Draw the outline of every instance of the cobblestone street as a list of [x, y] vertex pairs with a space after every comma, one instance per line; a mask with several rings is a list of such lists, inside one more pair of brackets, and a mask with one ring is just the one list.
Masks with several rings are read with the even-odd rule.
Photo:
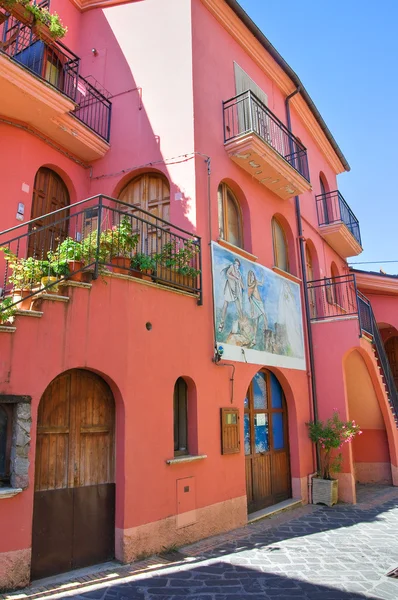
[[94, 581], [84, 590], [33, 590], [22, 597], [34, 598], [67, 597], [79, 600], [265, 600], [269, 599], [344, 600], [365, 598], [398, 599], [398, 580], [386, 577], [387, 572], [398, 567], [398, 488], [360, 488], [358, 506], [340, 505], [334, 507], [306, 506], [256, 523], [236, 531], [180, 549], [180, 563], [125, 577], [121, 569], [120, 578], [112, 584]]

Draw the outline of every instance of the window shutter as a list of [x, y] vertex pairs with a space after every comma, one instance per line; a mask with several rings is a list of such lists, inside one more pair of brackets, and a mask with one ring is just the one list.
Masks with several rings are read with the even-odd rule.
[[236, 95], [238, 95], [249, 90], [253, 92], [262, 103], [268, 106], [268, 96], [249, 76], [236, 62], [234, 62], [235, 84], [236, 91]]
[[239, 413], [239, 409], [225, 408], [220, 408], [221, 424], [221, 452], [223, 455], [228, 454], [240, 453], [240, 432]]

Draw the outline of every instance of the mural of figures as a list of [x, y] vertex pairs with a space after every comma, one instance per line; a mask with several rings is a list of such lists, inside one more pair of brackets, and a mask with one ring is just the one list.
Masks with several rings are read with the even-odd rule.
[[241, 361], [262, 365], [279, 366], [288, 368], [305, 369], [304, 347], [300, 288], [298, 284], [275, 273], [270, 269], [241, 257], [215, 243], [212, 243], [213, 275], [213, 286], [216, 328], [216, 343], [223, 346], [225, 359]]

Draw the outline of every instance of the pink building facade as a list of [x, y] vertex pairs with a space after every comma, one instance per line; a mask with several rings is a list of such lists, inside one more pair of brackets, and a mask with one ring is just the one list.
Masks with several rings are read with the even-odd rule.
[[396, 280], [391, 277], [349, 271], [346, 259], [362, 252], [358, 220], [338, 191], [337, 175], [350, 167], [299, 79], [234, 0], [149, 0], [131, 1], [51, 0], [50, 10], [58, 13], [69, 32], [57, 43], [15, 8], [5, 7], [0, 0], [0, 107], [2, 198], [0, 221], [2, 321], [0, 335], [0, 590], [22, 587], [37, 578], [114, 558], [126, 562], [241, 526], [253, 512], [291, 498], [304, 503], [310, 501], [311, 477], [317, 470], [315, 451], [308, 437], [306, 423], [317, 415], [327, 419], [336, 407], [344, 418], [354, 418], [365, 432], [345, 453], [339, 480], [339, 499], [354, 503], [356, 482], [398, 485], [397, 378]]

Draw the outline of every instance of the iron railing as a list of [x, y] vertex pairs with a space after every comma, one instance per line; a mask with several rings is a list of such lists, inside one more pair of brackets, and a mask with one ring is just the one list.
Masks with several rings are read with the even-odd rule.
[[224, 129], [224, 144], [247, 133], [255, 133], [265, 142], [269, 145], [308, 181], [310, 181], [307, 154], [307, 150], [301, 143], [273, 113], [249, 90], [234, 97], [223, 103]]
[[309, 281], [307, 285], [307, 290], [310, 307], [311, 322], [321, 321], [327, 319], [357, 317], [359, 322], [359, 332], [361, 336], [364, 332], [371, 337], [382, 373], [387, 392], [389, 403], [398, 427], [398, 394], [393, 375], [373, 311], [370, 301], [362, 293], [357, 290], [355, 275], [351, 274], [345, 276]]
[[316, 202], [318, 221], [319, 226], [329, 225], [334, 223], [343, 222], [360, 245], [361, 245], [361, 240], [360, 229], [358, 220], [340, 192], [337, 190], [335, 191], [329, 192], [316, 196]]
[[47, 290], [55, 290], [59, 284], [67, 279], [81, 280], [112, 272], [148, 279], [161, 284], [188, 292], [197, 296], [198, 304], [202, 304], [201, 241], [199, 237], [146, 211], [107, 196], [100, 195], [68, 206], [0, 233], [0, 268], [3, 284], [0, 300], [0, 311], [12, 307], [21, 308], [21, 298], [28, 300]]
[[75, 102], [77, 106], [71, 114], [108, 142], [110, 138], [111, 102], [86, 79], [79, 74], [80, 58], [59, 41], [50, 44], [43, 40], [36, 31], [35, 25], [26, 25], [10, 14], [4, 22], [0, 24], [0, 51], [36, 76], [43, 80]]
[[329, 319], [339, 317], [358, 316], [358, 307], [356, 281], [354, 274], [348, 275], [311, 281], [308, 282], [307, 287], [308, 295], [310, 306], [311, 321], [315, 321]]
[[378, 361], [382, 371], [382, 374], [387, 391], [389, 404], [393, 414], [395, 422], [398, 428], [398, 393], [393, 375], [386, 351], [385, 350], [384, 344], [380, 334], [372, 307], [369, 301], [367, 301], [369, 305], [370, 318], [370, 322], [372, 330], [373, 343], [375, 348]]

